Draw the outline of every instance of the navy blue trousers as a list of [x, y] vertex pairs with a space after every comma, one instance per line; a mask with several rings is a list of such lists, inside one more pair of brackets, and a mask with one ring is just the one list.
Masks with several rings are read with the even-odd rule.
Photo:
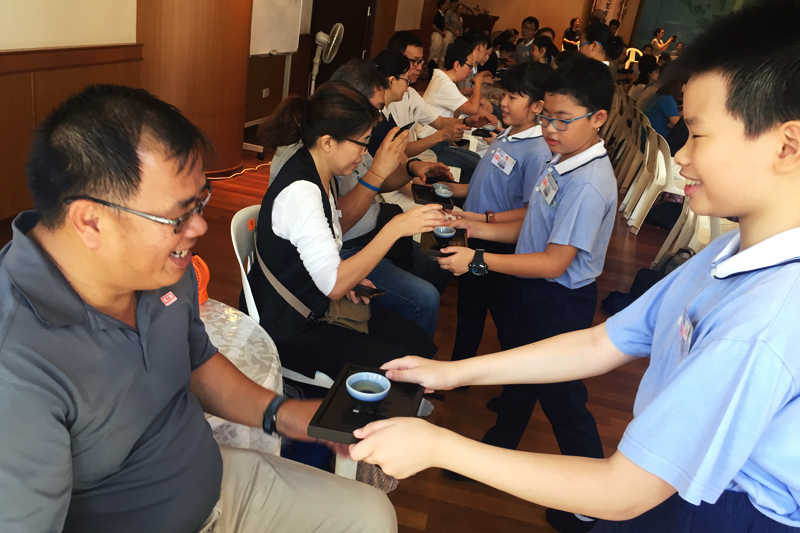
[[[595, 419], [586, 406], [589, 394], [581, 379], [562, 383], [514, 385], [504, 385], [495, 425], [487, 431], [482, 439], [484, 443], [508, 449], [516, 449], [528, 424], [537, 402], [539, 402], [552, 427], [562, 455], [602, 458], [604, 454]], [[564, 333], [591, 327], [597, 303], [597, 289], [596, 282], [578, 289], [569, 289], [557, 283], [539, 279], [510, 278], [502, 294], [503, 304], [495, 317], [501, 349], [506, 350], [529, 344]]]
[[725, 490], [715, 504], [702, 503], [698, 506], [690, 504], [676, 494], [652, 509], [633, 519], [621, 522], [601, 521], [593, 528], [592, 533], [781, 533], [800, 532], [800, 528], [788, 526], [775, 521], [758, 511], [749, 500], [747, 494]]

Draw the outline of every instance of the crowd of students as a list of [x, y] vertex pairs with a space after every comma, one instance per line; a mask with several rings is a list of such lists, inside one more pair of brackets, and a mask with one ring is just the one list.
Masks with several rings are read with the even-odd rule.
[[[662, 75], [643, 57], [634, 87], [663, 81], [651, 102], [665, 115], [659, 129], [672, 122], [670, 100], [683, 90], [683, 117], [690, 134], [674, 161], [681, 166], [690, 207], [699, 215], [738, 217], [740, 230], [723, 235], [609, 321], [592, 328], [598, 289], [617, 208], [617, 181], [599, 130], [608, 118], [615, 92], [614, 64], [624, 47], [611, 26], [595, 20], [581, 33], [578, 50], [547, 55], [554, 37], [526, 18], [514, 55], [519, 58], [501, 74], [498, 104], [486, 103], [483, 89], [494, 77], [480, 66], [511, 51], [482, 33], [446, 25], [456, 32], [422, 97], [413, 87], [424, 66], [422, 41], [409, 32], [397, 32], [374, 60], [350, 60], [310, 97], [289, 96], [261, 127], [261, 138], [276, 151], [256, 230], [257, 263], [248, 275], [263, 326], [275, 341], [285, 367], [313, 376], [317, 370], [335, 376], [346, 362], [383, 367], [389, 378], [440, 390], [479, 385], [503, 385], [503, 393], [486, 405], [498, 418], [478, 443], [415, 417], [376, 421], [354, 432], [360, 442], [340, 451], [400, 479], [436, 466], [452, 479], [478, 481], [547, 507], [546, 518], [558, 532], [787, 532], [800, 530], [800, 478], [795, 441], [800, 431], [800, 362], [796, 324], [800, 300], [800, 133], [800, 35], [795, 27], [776, 35], [774, 20], [800, 17], [795, 0], [767, 0], [714, 21]], [[0, 514], [5, 531], [85, 530], [223, 532], [307, 530], [397, 531], [390, 504], [377, 490], [273, 457], [215, 446], [202, 411], [301, 440], [320, 400], [293, 400], [251, 383], [211, 345], [198, 317], [197, 286], [187, 251], [207, 227], [200, 214], [212, 195], [201, 168], [206, 138], [174, 108], [141, 90], [103, 86], [86, 89], [51, 114], [37, 132], [28, 172], [36, 209], [15, 219], [13, 242], [0, 252], [0, 421], [5, 427], [24, 418], [19, 431], [0, 433]], [[611, 371], [643, 356], [651, 359], [634, 401], [634, 415], [615, 453], [606, 459], [583, 379]], [[449, 361], [434, 360], [439, 294], [458, 276], [457, 339]], [[537, 402], [551, 424], [562, 455], [516, 451]], [[470, 247], [448, 246], [435, 262], [423, 257], [410, 237], [443, 225], [466, 231]], [[464, 209], [445, 211], [437, 204], [415, 206], [408, 185], [448, 181]], [[449, 145], [470, 128], [491, 128], [483, 156]], [[476, 356], [488, 311], [496, 322], [502, 353]], [[356, 292], [361, 284], [388, 293], [371, 301]], [[471, 171], [455, 184], [448, 163]], [[104, 349], [125, 357], [104, 363]], [[113, 437], [117, 448], [98, 446]]]

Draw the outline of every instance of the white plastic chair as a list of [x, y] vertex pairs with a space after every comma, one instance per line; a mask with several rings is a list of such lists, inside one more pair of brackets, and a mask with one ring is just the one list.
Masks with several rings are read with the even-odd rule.
[[657, 163], [658, 159], [658, 142], [656, 136], [656, 132], [647, 124], [644, 128], [646, 139], [643, 157], [643, 161], [640, 169], [631, 183], [619, 208], [625, 218], [629, 219], [637, 203], [653, 180], [655, 180], [659, 171], [663, 169], [663, 165], [660, 169]]
[[636, 204], [628, 221], [628, 225], [632, 226], [631, 232], [637, 234], [654, 203], [660, 194], [669, 193], [683, 196], [685, 181], [676, 171], [674, 162], [671, 156], [669, 146], [665, 138], [656, 132], [655, 136], [657, 141], [657, 166], [654, 178]]
[[[248, 313], [255, 321], [260, 322], [259, 316], [248, 280], [247, 275], [255, 260], [255, 244], [252, 230], [257, 226], [260, 205], [254, 205], [239, 210], [231, 220], [231, 236], [240, 271]], [[334, 381], [324, 373], [317, 371], [313, 380], [299, 373], [282, 366], [282, 375], [296, 382], [318, 386], [324, 388], [330, 388]], [[357, 463], [349, 459], [344, 459], [336, 455], [335, 474], [354, 480], [356, 476]]]
[[625, 65], [625, 69], [629, 69], [631, 64], [636, 62], [636, 54], [642, 55], [642, 52], [640, 50], [630, 47], [632, 48], [628, 48], [627, 55], [628, 58]]

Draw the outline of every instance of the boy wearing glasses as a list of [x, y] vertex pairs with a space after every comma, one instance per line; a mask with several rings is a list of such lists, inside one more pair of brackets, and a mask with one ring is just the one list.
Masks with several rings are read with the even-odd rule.
[[[502, 223], [478, 222], [462, 219], [453, 222], [454, 227], [467, 229], [468, 237], [504, 243], [516, 243], [515, 254], [498, 254], [452, 246], [441, 251], [454, 255], [437, 259], [441, 266], [457, 275], [464, 274], [482, 276], [491, 271], [510, 275], [503, 291], [495, 320], [502, 349], [507, 350], [591, 326], [597, 302], [596, 278], [600, 275], [613, 226], [617, 197], [616, 180], [602, 140], [598, 138], [597, 131], [604, 123], [613, 98], [613, 82], [607, 67], [596, 60], [576, 55], [556, 70], [545, 94], [543, 110], [538, 116], [545, 140], [555, 155], [538, 178], [529, 198], [525, 219]], [[516, 449], [538, 400], [551, 423], [562, 454], [598, 458], [604, 456], [595, 420], [586, 407], [587, 389], [581, 380], [535, 385], [506, 385], [501, 396], [490, 402], [489, 407], [499, 414], [496, 423], [484, 436], [481, 442], [508, 449]], [[551, 523], [563, 524], [568, 531], [588, 531], [594, 523], [590, 519], [559, 511], [550, 511]]]

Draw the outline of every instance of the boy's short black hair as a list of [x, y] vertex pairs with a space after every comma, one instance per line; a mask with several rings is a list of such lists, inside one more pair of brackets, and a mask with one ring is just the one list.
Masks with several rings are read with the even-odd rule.
[[468, 58], [473, 53], [474, 48], [460, 37], [448, 46], [445, 56], [444, 63], [444, 68], [447, 70], [452, 70], [456, 61], [463, 65], [468, 62]]
[[501, 52], [514, 53], [516, 49], [515, 45], [509, 41], [504, 41], [499, 43], [498, 48]]
[[489, 43], [489, 37], [483, 31], [475, 29], [470, 29], [464, 33], [461, 37], [461, 39], [472, 47], [472, 50], [476, 49], [478, 46], [482, 44], [488, 47]]
[[648, 43], [642, 47], [642, 52], [644, 52], [646, 48], [650, 48], [651, 52], [653, 51], [653, 47], [652, 44]]
[[599, 61], [578, 54], [569, 57], [559, 64], [546, 89], [547, 93], [569, 96], [582, 106], [593, 112], [601, 110], [609, 111], [613, 100], [614, 90], [614, 84], [610, 70], [606, 65]]
[[523, 20], [521, 25], [532, 24], [534, 25], [537, 30], [538, 30], [539, 26], [539, 22], [537, 18], [533, 16], [529, 16], [524, 19]]
[[502, 78], [502, 87], [506, 92], [527, 96], [530, 103], [532, 103], [543, 100], [546, 88], [547, 88], [554, 73], [553, 69], [544, 64], [536, 62], [524, 62], [526, 63], [517, 64], [508, 69]]
[[[800, 3], [796, 0], [768, 0], [738, 10], [715, 20], [683, 50], [677, 60], [673, 61], [665, 74], [669, 79], [676, 76], [685, 79], [709, 73], [720, 74], [728, 83], [726, 107], [729, 112], [744, 123], [747, 136], [753, 138], [785, 122], [800, 119], [800, 27], [795, 23], [790, 23], [780, 31], [774, 31], [775, 21], [800, 21]], [[748, 39], [741, 39], [741, 35], [747, 35]]]
[[539, 36], [543, 34], [544, 33], [549, 33], [553, 35], [554, 39], [556, 34], [555, 31], [550, 27], [543, 27], [538, 30], [536, 35]]
[[556, 68], [573, 57], [580, 55], [583, 55], [579, 51], [575, 50], [566, 50], [556, 54], [553, 60], [553, 67]]
[[419, 37], [408, 31], [397, 31], [390, 39], [387, 44], [387, 49], [396, 51], [404, 54], [408, 46], [423, 48], [423, 43]]
[[618, 29], [620, 26], [620, 21], [616, 19], [613, 19], [608, 22], [609, 27], [612, 26], [616, 26]]

